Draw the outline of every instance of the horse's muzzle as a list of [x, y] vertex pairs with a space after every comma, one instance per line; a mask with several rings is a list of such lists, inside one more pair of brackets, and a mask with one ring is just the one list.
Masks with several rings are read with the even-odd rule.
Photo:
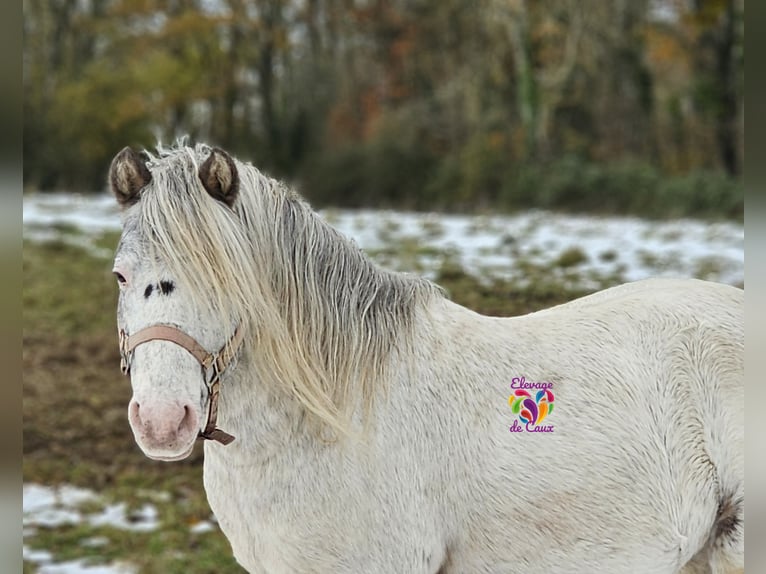
[[163, 460], [175, 460], [186, 457], [190, 454], [197, 436], [199, 425], [199, 415], [194, 405], [177, 402], [150, 402], [140, 403], [134, 397], [129, 403], [129, 421], [137, 442], [147, 456]]

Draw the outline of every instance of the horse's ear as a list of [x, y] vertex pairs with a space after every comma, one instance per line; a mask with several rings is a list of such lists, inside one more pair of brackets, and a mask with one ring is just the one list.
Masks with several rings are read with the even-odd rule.
[[144, 159], [129, 147], [125, 147], [122, 151], [117, 154], [111, 164], [109, 175], [110, 187], [120, 206], [127, 207], [137, 202], [139, 198], [139, 192], [151, 181], [152, 177]]
[[239, 177], [237, 169], [233, 159], [224, 151], [218, 148], [213, 148], [210, 155], [200, 168], [199, 172], [199, 176], [205, 189], [213, 198], [222, 202], [231, 207], [232, 207], [239, 191]]

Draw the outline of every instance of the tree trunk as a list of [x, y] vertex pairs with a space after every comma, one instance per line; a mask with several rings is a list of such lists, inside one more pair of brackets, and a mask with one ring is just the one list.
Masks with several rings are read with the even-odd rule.
[[721, 161], [728, 174], [736, 177], [740, 172], [740, 165], [737, 141], [737, 125], [738, 113], [736, 59], [737, 35], [736, 22], [737, 18], [734, 0], [728, 0], [724, 14], [720, 39], [716, 47], [716, 69], [717, 81], [720, 91], [715, 120], [716, 124], [716, 139]]
[[513, 52], [513, 58], [516, 76], [516, 98], [519, 117], [524, 133], [524, 154], [526, 159], [536, 156], [538, 135], [538, 91], [537, 82], [532, 65], [528, 15], [525, 0], [519, 0], [514, 3], [515, 9], [509, 19], [509, 38]]

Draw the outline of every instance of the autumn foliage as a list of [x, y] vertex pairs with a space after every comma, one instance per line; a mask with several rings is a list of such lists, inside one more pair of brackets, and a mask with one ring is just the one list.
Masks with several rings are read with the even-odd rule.
[[632, 0], [628, 2], [583, 2], [576, 0], [176, 0], [30, 0], [24, 2], [24, 174], [26, 187], [42, 189], [102, 189], [109, 158], [126, 144], [146, 147], [184, 135], [220, 145], [271, 173], [296, 180], [314, 202], [432, 209], [549, 208], [667, 215], [669, 211], [683, 215], [741, 217], [743, 137], [744, 3], [740, 0]]

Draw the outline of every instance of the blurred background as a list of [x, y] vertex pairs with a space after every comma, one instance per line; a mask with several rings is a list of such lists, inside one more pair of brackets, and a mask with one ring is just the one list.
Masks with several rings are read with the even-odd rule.
[[24, 573], [240, 572], [205, 500], [201, 476], [202, 448], [181, 464], [148, 461], [135, 445], [127, 421], [129, 382], [119, 374], [115, 317], [117, 289], [111, 274], [111, 257], [119, 236], [119, 213], [104, 187], [109, 161], [125, 144], [148, 149], [184, 137], [213, 144], [298, 187], [327, 221], [351, 237], [381, 266], [423, 274], [445, 287], [453, 300], [486, 314], [512, 315], [530, 312], [626, 281], [659, 275], [703, 278], [744, 287], [744, 2], [740, 0], [411, 0], [23, 0], [23, 94], [23, 562]]
[[108, 161], [126, 144], [147, 147], [185, 135], [223, 147], [273, 175], [300, 182], [314, 204], [456, 210], [542, 208], [636, 214], [654, 217], [709, 215], [742, 219], [741, 179], [744, 133], [744, 2], [740, 0], [620, 0], [611, 2], [562, 0], [192, 0], [24, 0], [24, 182], [31, 189], [102, 190]]

